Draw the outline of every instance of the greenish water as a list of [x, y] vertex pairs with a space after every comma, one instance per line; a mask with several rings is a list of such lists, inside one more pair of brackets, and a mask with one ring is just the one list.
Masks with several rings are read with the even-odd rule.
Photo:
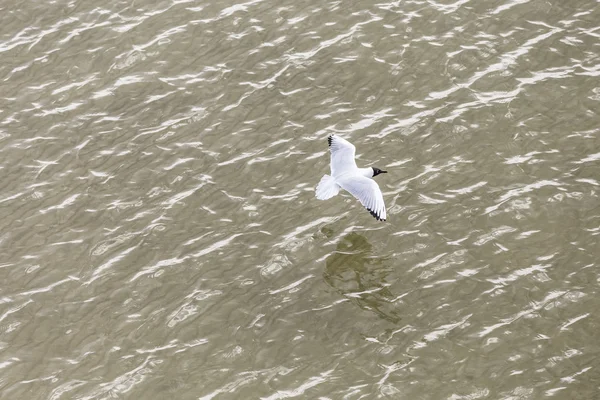
[[[5, 399], [451, 399], [596, 399], [600, 390], [598, 269], [600, 224], [600, 10], [596, 1], [397, 1], [393, 2], [203, 1], [60, 1], [0, 4], [0, 398]], [[326, 137], [333, 132], [356, 144], [359, 165], [375, 165], [390, 172], [377, 177], [388, 209], [388, 222], [377, 222], [347, 193], [322, 202], [314, 197], [314, 187], [329, 168]]]

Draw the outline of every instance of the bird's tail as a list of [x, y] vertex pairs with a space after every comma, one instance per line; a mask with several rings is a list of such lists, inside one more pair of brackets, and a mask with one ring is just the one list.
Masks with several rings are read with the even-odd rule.
[[316, 191], [316, 197], [321, 200], [326, 200], [338, 194], [340, 190], [340, 186], [337, 185], [334, 178], [328, 175], [324, 175], [317, 186]]

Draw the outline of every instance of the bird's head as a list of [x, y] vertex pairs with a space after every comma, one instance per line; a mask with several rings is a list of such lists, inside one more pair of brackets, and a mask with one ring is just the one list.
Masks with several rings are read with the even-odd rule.
[[373, 171], [373, 177], [374, 177], [382, 173], [386, 173], [388, 172], [375, 167], [372, 167]]

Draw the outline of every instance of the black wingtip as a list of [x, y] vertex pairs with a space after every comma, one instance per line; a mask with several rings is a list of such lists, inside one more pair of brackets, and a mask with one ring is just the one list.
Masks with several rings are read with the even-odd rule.
[[328, 138], [328, 145], [331, 146], [332, 144], [333, 139], [333, 135], [330, 135]]
[[368, 208], [367, 209], [373, 217], [374, 217], [379, 221], [385, 222], [386, 220], [387, 219], [382, 219], [379, 215], [372, 210]]

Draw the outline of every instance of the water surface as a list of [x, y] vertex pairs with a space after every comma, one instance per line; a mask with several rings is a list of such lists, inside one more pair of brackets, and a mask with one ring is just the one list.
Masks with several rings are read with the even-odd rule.
[[[0, 397], [8, 399], [375, 399], [594, 399], [600, 390], [598, 295], [600, 155], [600, 11], [595, 1], [397, 1], [391, 2], [311, 1], [65, 1], [0, 4], [0, 313]], [[327, 136], [335, 132], [356, 144], [359, 166], [374, 165], [390, 172], [377, 178], [388, 207], [388, 222], [379, 223], [346, 193], [322, 203], [314, 198], [314, 187], [328, 169]]]

